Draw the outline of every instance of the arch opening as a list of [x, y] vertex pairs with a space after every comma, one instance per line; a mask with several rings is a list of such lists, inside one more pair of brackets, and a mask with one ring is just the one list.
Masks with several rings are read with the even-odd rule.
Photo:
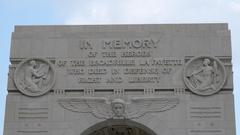
[[139, 123], [129, 120], [126, 119], [120, 120], [109, 119], [109, 120], [104, 121], [96, 124], [91, 127], [90, 127], [87, 129], [82, 133], [79, 135], [157, 135], [151, 129]]

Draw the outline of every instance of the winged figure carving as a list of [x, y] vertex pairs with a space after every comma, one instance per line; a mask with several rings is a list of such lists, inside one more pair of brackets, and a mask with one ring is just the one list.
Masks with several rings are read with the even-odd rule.
[[108, 99], [103, 97], [84, 97], [80, 98], [63, 98], [58, 100], [59, 104], [64, 108], [68, 110], [73, 112], [84, 113], [91, 113], [96, 117], [102, 119], [107, 119], [111, 118], [116, 119], [125, 119], [123, 118], [133, 119], [138, 118], [146, 114], [146, 113], [150, 113], [166, 111], [174, 107], [178, 104], [179, 104], [179, 99], [175, 97], [132, 97], [128, 102], [120, 98], [115, 99], [111, 100]]
[[131, 104], [127, 106], [126, 110], [126, 114], [127, 112], [129, 118], [137, 118], [142, 116], [146, 114], [146, 113], [157, 112], [161, 112], [166, 111], [174, 107], [178, 104], [179, 104], [179, 99], [175, 97], [133, 97], [131, 100]]
[[61, 98], [63, 99], [59, 99], [58, 101], [61, 106], [66, 109], [73, 112], [84, 113], [91, 113], [96, 117], [102, 119], [109, 119], [107, 118], [111, 117], [111, 109], [107, 99], [105, 98]]

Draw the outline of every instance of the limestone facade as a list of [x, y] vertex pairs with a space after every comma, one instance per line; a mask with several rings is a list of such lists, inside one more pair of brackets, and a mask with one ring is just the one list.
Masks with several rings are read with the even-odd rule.
[[135, 25], [120, 25], [46, 26], [16, 26], [12, 36], [8, 86], [5, 120], [4, 135], [235, 135], [234, 101], [233, 96], [233, 77], [232, 72], [230, 31], [227, 24], [157, 24]]

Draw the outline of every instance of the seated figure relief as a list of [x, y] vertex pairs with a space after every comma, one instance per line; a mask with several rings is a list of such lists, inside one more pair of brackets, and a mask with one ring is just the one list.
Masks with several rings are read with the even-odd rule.
[[36, 59], [31, 59], [23, 60], [18, 66], [14, 73], [14, 81], [17, 88], [24, 94], [30, 96], [39, 96], [44, 94], [50, 90], [53, 86], [55, 81], [54, 72], [54, 70], [52, 66], [51, 67], [51, 63], [44, 59], [38, 58], [34, 58]]
[[49, 65], [43, 64], [43, 63], [38, 66], [35, 60], [33, 60], [29, 62], [29, 66], [27, 67], [26, 67], [24, 80], [26, 88], [27, 89], [33, 92], [36, 92], [41, 91], [43, 84], [47, 82], [48, 77], [49, 73], [48, 74], [49, 70]]
[[203, 91], [213, 89], [211, 90], [216, 90], [216, 86], [215, 88], [216, 83], [220, 80], [216, 77], [218, 76], [217, 71], [217, 65], [215, 61], [213, 61], [213, 66], [210, 65], [211, 63], [210, 59], [205, 58], [203, 61], [203, 66], [199, 68], [201, 69], [195, 70], [191, 73], [191, 74], [187, 76], [192, 85], [196, 90]]
[[201, 57], [195, 58], [188, 62], [186, 65], [184, 73], [184, 79], [185, 83], [190, 90], [197, 94], [204, 95], [209, 95], [213, 94], [217, 92], [223, 87], [226, 77], [225, 69], [223, 65], [222, 65], [220, 61], [213, 57], [209, 57], [205, 56], [204, 58], [203, 56]]

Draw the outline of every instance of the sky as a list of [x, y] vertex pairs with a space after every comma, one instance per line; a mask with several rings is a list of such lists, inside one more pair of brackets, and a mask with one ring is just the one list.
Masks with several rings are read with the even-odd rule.
[[11, 33], [14, 29], [14, 25], [68, 25], [75, 24], [73, 25], [90, 24], [146, 24], [185, 23], [228, 23], [231, 30], [232, 44], [232, 58], [234, 77], [234, 83], [235, 105], [237, 135], [240, 135], [240, 58], [240, 4], [240, 0], [0, 0], [0, 91], [0, 135], [3, 131], [3, 128], [5, 107], [5, 103], [7, 92], [7, 78], [9, 62], [9, 56], [11, 40]]

